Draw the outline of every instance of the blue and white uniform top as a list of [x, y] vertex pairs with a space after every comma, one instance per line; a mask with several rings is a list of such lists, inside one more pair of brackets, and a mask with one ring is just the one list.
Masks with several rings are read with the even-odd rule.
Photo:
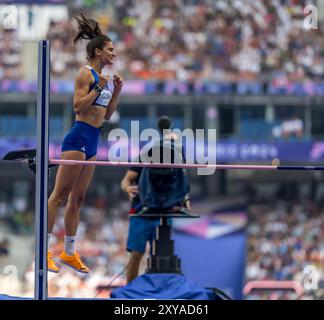
[[[108, 81], [106, 85], [103, 89], [100, 95], [93, 101], [92, 105], [95, 105], [100, 106], [106, 108], [108, 105], [112, 97], [112, 92], [109, 88]], [[87, 65], [86, 68], [88, 68], [91, 72], [93, 76], [95, 81], [94, 82], [89, 88], [89, 93], [99, 82], [99, 76], [95, 70], [90, 66]]]

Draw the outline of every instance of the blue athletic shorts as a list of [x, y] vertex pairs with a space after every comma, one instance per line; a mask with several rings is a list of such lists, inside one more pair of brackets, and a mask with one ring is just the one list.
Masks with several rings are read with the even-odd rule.
[[[141, 253], [145, 253], [146, 245], [148, 241], [150, 244], [150, 250], [152, 255], [152, 243], [155, 238], [156, 240], [156, 229], [160, 222], [159, 218], [155, 219], [151, 219], [138, 217], [133, 217], [129, 219], [129, 227], [127, 243], [127, 251], [136, 251]], [[171, 225], [171, 219], [168, 219], [168, 224]]]
[[62, 152], [74, 150], [79, 151], [85, 153], [87, 160], [91, 158], [96, 155], [97, 151], [99, 136], [99, 128], [90, 125], [84, 122], [76, 121], [74, 125], [70, 130], [65, 136], [63, 141], [61, 150]]

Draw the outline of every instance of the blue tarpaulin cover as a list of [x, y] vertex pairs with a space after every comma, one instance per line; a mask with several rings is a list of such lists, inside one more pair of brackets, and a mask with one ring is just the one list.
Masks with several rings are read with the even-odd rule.
[[214, 300], [215, 296], [212, 290], [206, 289], [200, 286], [194, 282], [186, 278], [185, 276], [177, 274], [143, 274], [135, 279], [124, 287], [113, 290], [111, 297], [121, 299], [177, 299], [200, 300]]

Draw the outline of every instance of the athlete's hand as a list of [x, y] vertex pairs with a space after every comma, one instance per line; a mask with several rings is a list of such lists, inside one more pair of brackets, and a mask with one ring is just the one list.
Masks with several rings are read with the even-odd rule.
[[109, 75], [99, 75], [99, 81], [98, 83], [101, 88], [104, 88], [107, 84], [107, 83], [110, 79]]
[[122, 86], [123, 86], [123, 78], [120, 76], [115, 74], [113, 80], [114, 89], [121, 90]]
[[126, 190], [127, 193], [130, 201], [132, 201], [134, 197], [138, 194], [138, 186], [136, 185], [131, 185], [133, 186], [128, 186]]

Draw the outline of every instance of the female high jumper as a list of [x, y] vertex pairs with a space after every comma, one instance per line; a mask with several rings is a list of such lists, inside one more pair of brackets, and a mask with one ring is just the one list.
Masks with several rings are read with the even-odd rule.
[[[62, 144], [62, 159], [79, 160], [87, 160], [92, 161], [96, 159], [99, 134], [99, 128], [104, 120], [108, 120], [116, 109], [123, 84], [123, 79], [118, 75], [114, 75], [112, 80], [113, 88], [108, 87], [109, 77], [102, 75], [102, 69], [106, 66], [112, 66], [115, 56], [114, 47], [110, 38], [102, 33], [97, 22], [84, 16], [81, 12], [80, 15], [75, 17], [78, 27], [78, 33], [73, 41], [75, 45], [81, 39], [88, 40], [86, 48], [89, 64], [81, 68], [76, 78], [73, 106], [75, 114], [75, 123], [66, 135]], [[89, 269], [81, 260], [76, 248], [76, 235], [79, 222], [80, 208], [84, 200], [87, 190], [92, 178], [95, 166], [70, 165], [60, 165], [57, 172], [54, 189], [48, 200], [48, 236], [49, 242], [59, 208], [65, 204], [64, 220], [65, 226], [65, 245], [64, 250], [59, 257], [60, 262], [82, 273], [88, 273]], [[49, 250], [48, 253], [48, 271], [59, 273], [59, 267], [55, 262]]]

